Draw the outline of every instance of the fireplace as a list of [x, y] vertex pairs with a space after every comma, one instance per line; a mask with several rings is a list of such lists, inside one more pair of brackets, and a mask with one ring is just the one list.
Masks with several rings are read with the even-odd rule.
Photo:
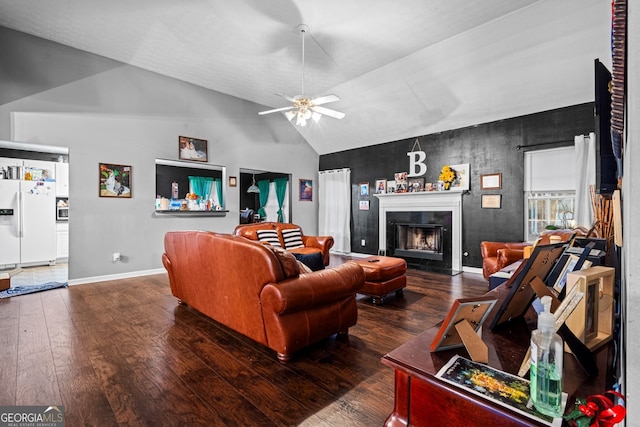
[[426, 259], [443, 260], [443, 225], [396, 223], [393, 228], [394, 240], [393, 252], [396, 256]]
[[411, 268], [440, 271], [456, 274], [462, 271], [461, 216], [462, 194], [458, 191], [402, 193], [376, 195], [379, 201], [379, 253], [404, 258]]

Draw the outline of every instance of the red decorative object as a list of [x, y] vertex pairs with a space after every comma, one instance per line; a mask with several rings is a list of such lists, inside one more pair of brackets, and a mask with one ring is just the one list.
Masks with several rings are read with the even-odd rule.
[[613, 390], [610, 390], [601, 395], [592, 395], [586, 398], [585, 404], [579, 405], [578, 410], [591, 419], [590, 427], [612, 427], [623, 420], [626, 414], [626, 408], [619, 404], [615, 405], [612, 399], [609, 398], [605, 395], [612, 395], [619, 398], [623, 401], [625, 400], [623, 395]]

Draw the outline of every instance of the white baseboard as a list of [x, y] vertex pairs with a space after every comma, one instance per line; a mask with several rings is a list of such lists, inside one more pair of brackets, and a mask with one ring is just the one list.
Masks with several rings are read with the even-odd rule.
[[166, 269], [162, 268], [157, 269], [136, 271], [124, 273], [108, 275], [100, 276], [88, 277], [70, 280], [68, 282], [68, 286], [93, 283], [106, 281], [123, 279], [136, 277], [166, 273]]
[[482, 268], [475, 267], [471, 267], [463, 266], [463, 267], [462, 271], [466, 273], [473, 273], [482, 275], [483, 273], [483, 272]]

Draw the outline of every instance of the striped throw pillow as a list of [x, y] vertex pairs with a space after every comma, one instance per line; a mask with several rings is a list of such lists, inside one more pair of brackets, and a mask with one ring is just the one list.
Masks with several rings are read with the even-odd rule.
[[283, 229], [282, 232], [283, 240], [285, 245], [285, 249], [289, 250], [292, 249], [304, 247], [302, 240], [302, 236], [301, 231], [298, 227], [294, 229]]
[[273, 246], [282, 247], [279, 239], [277, 230], [257, 230], [258, 239], [262, 242], [265, 242]]

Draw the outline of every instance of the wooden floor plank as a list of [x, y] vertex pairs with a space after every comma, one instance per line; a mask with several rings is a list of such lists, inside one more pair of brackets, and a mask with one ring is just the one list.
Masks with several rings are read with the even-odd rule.
[[365, 296], [358, 295], [358, 322], [345, 337], [332, 336], [298, 352], [289, 364], [280, 364], [273, 351], [177, 302], [171, 295], [166, 275], [155, 275], [76, 286], [0, 301], [0, 356], [4, 366], [0, 370], [0, 405], [63, 404], [69, 425], [200, 425], [287, 426], [382, 425], [393, 408], [393, 371], [379, 362], [382, 356], [442, 320], [455, 298], [478, 296], [487, 292], [487, 284], [481, 275], [465, 273], [455, 276], [409, 270], [407, 287], [402, 297], [388, 296], [382, 305], [375, 305]]

